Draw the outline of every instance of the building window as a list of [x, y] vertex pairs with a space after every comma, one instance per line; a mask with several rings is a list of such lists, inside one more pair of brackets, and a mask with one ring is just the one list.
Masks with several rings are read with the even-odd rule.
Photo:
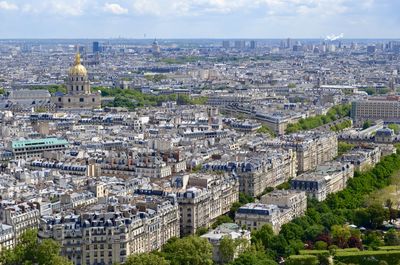
[[58, 97], [58, 102], [61, 102], [62, 101], [61, 96], [59, 99]]
[[80, 98], [80, 100], [79, 98], [80, 102], [84, 102], [84, 98]]
[[79, 91], [79, 86], [76, 86], [76, 91]]
[[81, 90], [83, 91], [84, 90], [84, 86], [81, 86]]
[[92, 102], [95, 102], [95, 98], [92, 98]]
[[68, 98], [68, 102], [71, 102], [71, 100], [72, 99]]

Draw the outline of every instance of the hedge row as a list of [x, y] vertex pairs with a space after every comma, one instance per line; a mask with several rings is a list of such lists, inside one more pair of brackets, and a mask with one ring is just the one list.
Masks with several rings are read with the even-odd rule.
[[292, 255], [286, 260], [285, 265], [318, 265], [319, 263], [317, 256], [311, 255]]
[[391, 265], [395, 265], [399, 264], [400, 258], [400, 250], [387, 251], [385, 250], [379, 250], [377, 251], [371, 251], [349, 252], [340, 252], [335, 254], [335, 260], [345, 263], [349, 263], [367, 265], [379, 265], [380, 261], [385, 261]]

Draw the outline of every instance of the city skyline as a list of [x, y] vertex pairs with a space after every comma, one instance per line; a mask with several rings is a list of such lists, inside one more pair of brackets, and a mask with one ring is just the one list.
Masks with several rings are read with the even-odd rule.
[[372, 0], [366, 1], [300, 0], [260, 0], [254, 1], [244, 0], [236, 1], [214, 0], [190, 0], [186, 1], [178, 0], [171, 1], [159, 0], [148, 1], [140, 0], [99, 0], [58, 0], [54, 1], [44, 0], [39, 2], [26, 0], [5, 0], [0, 2], [0, 35], [0, 39], [19, 38], [115, 38], [119, 37], [135, 39], [146, 38], [260, 38], [264, 39], [289, 37], [296, 38], [312, 38], [319, 39], [339, 35], [349, 39], [354, 38], [397, 38], [398, 30], [396, 26], [400, 21], [400, 17], [396, 12], [400, 4], [387, 0], [380, 1]]

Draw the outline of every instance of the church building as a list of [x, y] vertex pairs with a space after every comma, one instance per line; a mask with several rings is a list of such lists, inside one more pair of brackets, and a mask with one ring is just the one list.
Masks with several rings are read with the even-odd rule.
[[86, 68], [81, 64], [81, 58], [78, 52], [75, 57], [75, 61], [73, 66], [69, 70], [68, 77], [66, 83], [67, 90], [67, 94], [60, 96], [53, 96], [52, 101], [58, 108], [65, 109], [92, 109], [101, 108], [101, 93], [99, 92], [92, 93], [91, 90]]

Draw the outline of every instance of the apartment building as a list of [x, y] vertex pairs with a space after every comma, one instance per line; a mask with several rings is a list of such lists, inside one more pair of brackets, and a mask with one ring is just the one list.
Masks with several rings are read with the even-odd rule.
[[297, 169], [298, 173], [314, 170], [318, 165], [324, 162], [331, 160], [337, 156], [337, 148], [338, 144], [337, 137], [334, 133], [320, 132], [306, 132], [301, 134], [294, 134], [285, 136], [278, 140], [269, 141], [267, 144], [268, 146], [278, 148], [290, 149], [296, 152], [297, 164]]
[[45, 217], [41, 219], [39, 231], [39, 238], [52, 238], [61, 244], [61, 254], [69, 259], [76, 265], [83, 265], [102, 264], [111, 265], [117, 263], [123, 263], [129, 255], [154, 251], [160, 249], [170, 238], [179, 236], [179, 209], [176, 201], [172, 196], [169, 200], [162, 201], [154, 199], [138, 202], [134, 205], [109, 205], [99, 211], [99, 208], [86, 211], [79, 214], [70, 214], [63, 216], [59, 216]]
[[296, 176], [297, 161], [295, 152], [291, 150], [284, 150], [273, 150], [258, 152], [252, 152], [242, 156], [237, 156], [235, 161], [222, 162], [214, 161], [203, 166], [205, 170], [223, 171], [232, 172], [239, 180], [240, 191], [254, 197], [262, 194], [267, 187], [275, 187], [283, 183]]
[[180, 221], [182, 235], [193, 234], [201, 227], [209, 227], [217, 217], [228, 212], [233, 203], [238, 201], [239, 197], [239, 183], [237, 179], [231, 176], [219, 175], [191, 175], [181, 178], [177, 178], [173, 181], [180, 184], [182, 188], [176, 192], [177, 199], [179, 206], [181, 216]]
[[341, 160], [343, 162], [351, 163], [354, 167], [356, 171], [364, 171], [370, 169], [380, 161], [382, 154], [381, 149], [377, 146], [363, 146], [365, 147], [360, 147], [352, 150], [346, 154], [342, 155]]
[[3, 201], [0, 205], [0, 219], [2, 223], [11, 226], [13, 230], [14, 236], [16, 240], [25, 232], [30, 229], [36, 228], [38, 227], [40, 214], [39, 209], [39, 205], [35, 203], [23, 203], [17, 204], [10, 202]]
[[235, 223], [242, 227], [252, 230], [256, 230], [267, 224], [271, 226], [275, 234], [280, 231], [282, 225], [291, 221], [291, 211], [288, 209], [279, 208], [277, 205], [270, 204], [250, 203], [244, 205], [238, 209], [235, 215]]
[[281, 208], [290, 209], [292, 214], [292, 218], [296, 218], [303, 215], [307, 209], [307, 196], [304, 191], [282, 190], [275, 190], [262, 196], [260, 200], [261, 204], [271, 204], [276, 205]]
[[316, 199], [319, 201], [325, 200], [328, 194], [337, 192], [343, 189], [347, 186], [347, 181], [354, 176], [354, 167], [351, 163], [329, 162], [317, 167], [316, 171], [304, 173], [291, 180], [291, 190], [305, 191], [308, 196]]
[[4, 250], [8, 249], [12, 249], [15, 245], [15, 243], [14, 230], [12, 226], [4, 224], [0, 224], [0, 253]]

